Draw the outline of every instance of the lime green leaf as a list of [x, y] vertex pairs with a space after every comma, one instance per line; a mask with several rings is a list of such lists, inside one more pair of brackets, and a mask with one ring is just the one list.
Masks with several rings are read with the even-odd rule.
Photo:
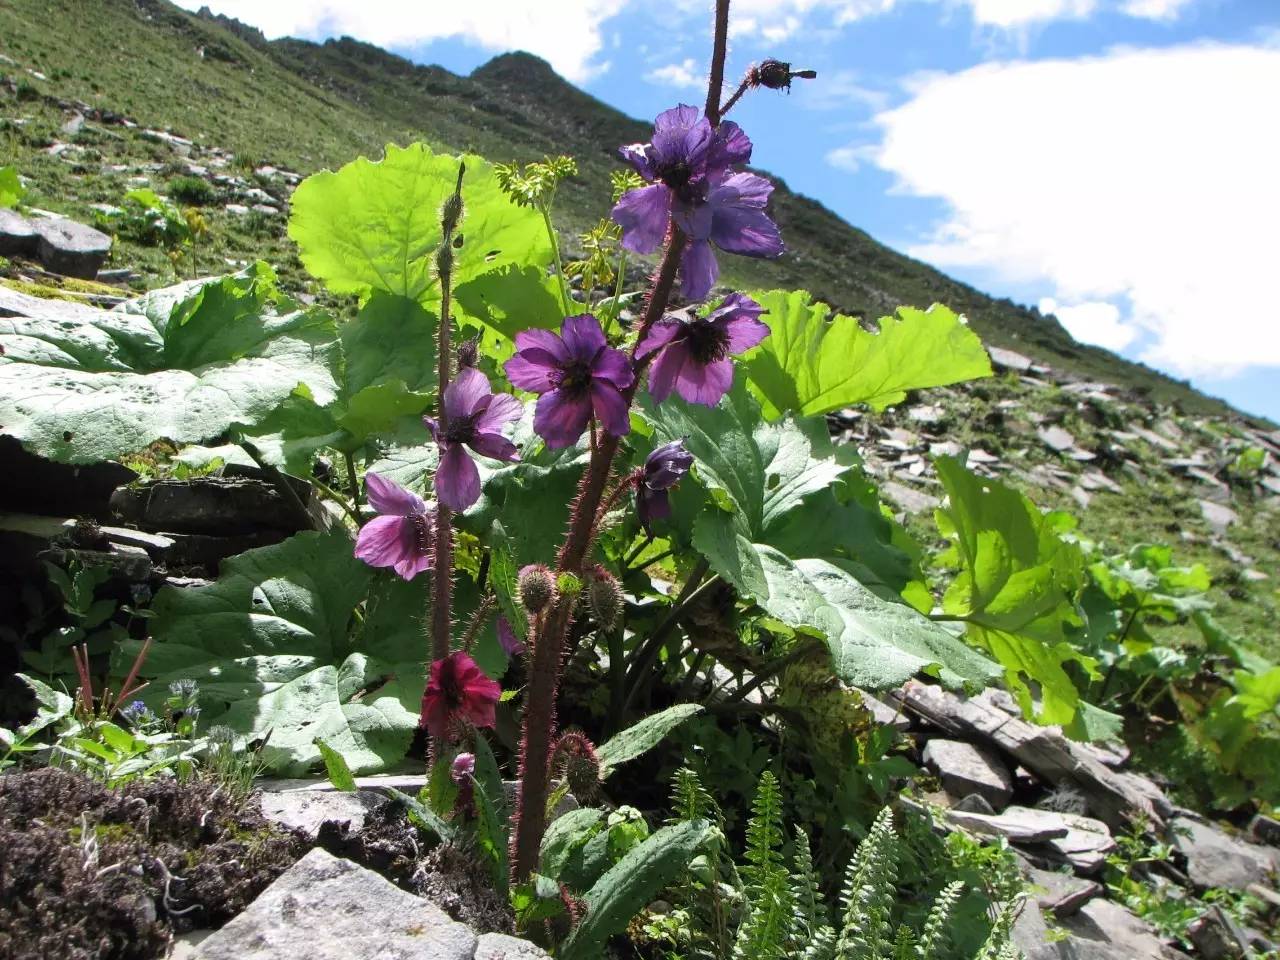
[[361, 308], [356, 317], [341, 327], [341, 338], [346, 358], [345, 385], [347, 394], [352, 395], [369, 386], [388, 382], [401, 381], [409, 390], [429, 392], [435, 389], [437, 377], [436, 345], [438, 317], [410, 298], [375, 291]]
[[1280, 720], [1280, 665], [1264, 673], [1252, 673], [1244, 671], [1235, 671], [1231, 679], [1237, 693], [1230, 702], [1237, 703], [1243, 707], [1245, 717], [1251, 719], [1267, 714], [1276, 714]]
[[21, 183], [15, 167], [11, 166], [0, 167], [0, 209], [12, 208], [20, 202], [26, 191]]
[[329, 781], [335, 789], [345, 792], [354, 792], [357, 788], [355, 780], [341, 753], [333, 749], [325, 743], [323, 739], [317, 738], [315, 744], [319, 751], [324, 764]]
[[485, 335], [480, 342], [483, 352], [499, 361], [507, 359], [514, 351], [513, 342], [516, 332], [535, 327], [557, 330], [563, 320], [557, 281], [540, 267], [528, 266], [521, 268], [509, 266], [492, 270], [458, 286], [455, 295], [459, 322], [465, 325], [478, 326]]
[[326, 171], [307, 178], [293, 194], [289, 234], [298, 244], [303, 265], [335, 293], [353, 293], [365, 297], [377, 290], [428, 304], [440, 298], [434, 258], [443, 237], [439, 218], [442, 204], [455, 189], [460, 159], [467, 165], [463, 183], [464, 215], [457, 237], [463, 242], [454, 251], [454, 285], [461, 285], [485, 272], [507, 266], [543, 266], [551, 260], [551, 247], [539, 212], [516, 206], [502, 193], [491, 166], [480, 157], [437, 155], [421, 143], [402, 148], [388, 144], [383, 160], [375, 162], [362, 157], [334, 172]]
[[617, 734], [597, 749], [597, 756], [600, 762], [600, 776], [602, 780], [608, 777], [618, 765], [643, 755], [659, 743], [674, 729], [692, 716], [702, 712], [703, 706], [696, 704], [678, 704], [647, 717]]
[[276, 314], [267, 306], [275, 294], [271, 271], [259, 265], [235, 276], [193, 283], [155, 292], [109, 313], [79, 306], [70, 320], [65, 305], [47, 308], [24, 297], [20, 309], [34, 315], [0, 317], [0, 420], [5, 430], [45, 457], [73, 463], [95, 462], [136, 451], [161, 438], [183, 443], [203, 441], [226, 431], [232, 424], [255, 424], [267, 418], [299, 388], [322, 406], [336, 397], [339, 350], [334, 322], [323, 314], [303, 312]]
[[518, 573], [517, 562], [511, 550], [507, 534], [501, 524], [495, 522], [491, 532], [489, 581], [494, 591], [501, 613], [507, 620], [518, 639], [523, 642], [528, 640], [529, 628], [528, 615], [520, 603], [518, 592]]
[[905, 398], [907, 391], [991, 376], [990, 361], [977, 336], [950, 310], [938, 304], [926, 311], [901, 306], [895, 317], [880, 318], [878, 334], [863, 329], [855, 318], [837, 314], [828, 319], [829, 306], [812, 302], [807, 291], [771, 291], [753, 296], [768, 310], [763, 319], [770, 327], [771, 334], [744, 363], [749, 379], [763, 403], [765, 414], [772, 421], [788, 411], [798, 415], [815, 415], [863, 403], [878, 411]]

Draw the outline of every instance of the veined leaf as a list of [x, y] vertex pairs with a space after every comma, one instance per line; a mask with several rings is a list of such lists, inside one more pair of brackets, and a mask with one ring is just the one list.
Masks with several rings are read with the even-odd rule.
[[0, 167], [0, 209], [13, 208], [22, 198], [26, 192], [21, 183], [16, 170], [13, 166]]
[[457, 236], [463, 242], [454, 249], [454, 283], [457, 287], [488, 271], [508, 266], [544, 266], [553, 255], [542, 218], [536, 210], [516, 206], [503, 194], [490, 164], [473, 154], [460, 157], [435, 153], [419, 142], [403, 148], [388, 144], [382, 161], [359, 158], [335, 172], [325, 171], [307, 178], [293, 194], [289, 235], [299, 245], [301, 258], [308, 271], [336, 293], [353, 293], [365, 297], [378, 290], [430, 305], [440, 298], [434, 258], [443, 236], [440, 221], [441, 206], [456, 188], [460, 160], [467, 166], [462, 185], [464, 215]]
[[597, 749], [597, 756], [600, 762], [600, 779], [606, 779], [618, 765], [638, 757], [649, 751], [664, 739], [666, 735], [686, 720], [702, 711], [703, 707], [698, 704], [677, 704], [664, 710], [649, 716], [617, 734]]
[[820, 414], [863, 403], [878, 411], [903, 400], [907, 391], [991, 376], [990, 361], [977, 336], [949, 309], [937, 304], [926, 310], [900, 306], [896, 316], [881, 318], [875, 335], [862, 328], [855, 318], [835, 313], [828, 321], [829, 306], [813, 302], [806, 291], [772, 291], [753, 295], [768, 311], [762, 318], [772, 333], [745, 361], [744, 367], [768, 419], [776, 420], [786, 411], [801, 416]]

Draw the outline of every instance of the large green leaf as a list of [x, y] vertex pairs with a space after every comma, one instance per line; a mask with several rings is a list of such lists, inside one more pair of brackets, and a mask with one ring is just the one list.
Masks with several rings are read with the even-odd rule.
[[[203, 724], [224, 724], [250, 738], [270, 737], [263, 755], [274, 770], [297, 774], [321, 762], [317, 738], [341, 754], [354, 773], [378, 772], [401, 760], [412, 739], [424, 683], [422, 621], [427, 585], [425, 576], [408, 583], [385, 572], [375, 572], [352, 556], [353, 545], [345, 532], [300, 533], [278, 545], [252, 550], [224, 561], [218, 582], [199, 588], [165, 588], [156, 596], [152, 629], [155, 640], [143, 672], [154, 679], [143, 699], [161, 700], [170, 681], [189, 678], [199, 682]], [[353, 609], [368, 596], [360, 642], [351, 641]], [[119, 652], [117, 667], [124, 667], [137, 646], [129, 643]]]
[[10, 208], [15, 206], [22, 198], [26, 192], [21, 183], [16, 170], [13, 166], [0, 167], [0, 209]]
[[324, 405], [336, 397], [339, 351], [334, 323], [322, 313], [295, 311], [276, 315], [270, 305], [292, 306], [275, 294], [273, 274], [262, 264], [238, 274], [157, 291], [112, 312], [55, 304], [46, 307], [24, 300], [23, 311], [34, 316], [0, 317], [0, 426], [43, 456], [74, 463], [94, 462], [139, 450], [161, 438], [183, 443], [204, 441], [225, 431], [231, 424], [259, 424], [299, 389], [315, 402]]
[[666, 735], [689, 718], [701, 712], [704, 708], [698, 704], [678, 704], [649, 716], [615, 735], [597, 749], [597, 754], [600, 764], [600, 779], [606, 779], [618, 765], [638, 757], [649, 751], [664, 739]]
[[442, 205], [455, 189], [460, 159], [467, 165], [462, 189], [465, 210], [454, 255], [454, 283], [459, 286], [487, 271], [508, 266], [544, 266], [553, 255], [542, 218], [536, 210], [516, 206], [502, 193], [492, 167], [480, 157], [439, 155], [419, 142], [406, 147], [387, 146], [384, 159], [377, 162], [361, 157], [335, 172], [325, 171], [307, 178], [293, 194], [289, 234], [298, 244], [302, 261], [312, 275], [324, 281], [331, 291], [367, 296], [375, 290], [431, 304], [440, 297], [434, 258], [442, 239], [440, 216]]
[[686, 404], [675, 398], [645, 410], [658, 444], [683, 436], [695, 459], [695, 477], [709, 492], [709, 501], [693, 522], [693, 543], [719, 575], [784, 625], [824, 637], [837, 672], [848, 682], [874, 688], [894, 687], [921, 670], [935, 674], [950, 685], [987, 681], [999, 675], [994, 665], [938, 624], [896, 600], [898, 586], [911, 569], [910, 559], [891, 544], [892, 530], [869, 511], [867, 503], [851, 495], [836, 495], [854, 468], [840, 461], [824, 437], [812, 439], [795, 421], [764, 422], [758, 403], [738, 383], [715, 409]]
[[907, 391], [991, 376], [990, 361], [977, 336], [951, 310], [937, 304], [926, 311], [900, 306], [896, 316], [879, 319], [879, 333], [868, 333], [855, 318], [839, 314], [831, 315], [828, 305], [813, 302], [806, 291], [772, 291], [754, 295], [768, 313], [763, 317], [772, 333], [745, 362], [746, 373], [763, 403], [766, 417], [776, 419], [788, 411], [798, 415], [816, 415], [861, 403], [880, 410], [905, 398]]
[[948, 505], [936, 512], [940, 531], [951, 540], [960, 570], [944, 596], [944, 612], [967, 622], [969, 639], [989, 650], [1005, 669], [1005, 680], [1028, 714], [1033, 714], [1032, 682], [1038, 685], [1041, 704], [1038, 721], [1061, 724], [1073, 735], [1088, 735], [1078, 691], [1063, 665], [1074, 660], [1088, 673], [1094, 673], [1094, 663], [1067, 641], [1066, 628], [1080, 625], [1076, 604], [1085, 581], [1084, 561], [1079, 547], [1061, 538], [1057, 516], [1042, 514], [1028, 498], [997, 481], [978, 476], [950, 457], [941, 457], [934, 464], [948, 494]]

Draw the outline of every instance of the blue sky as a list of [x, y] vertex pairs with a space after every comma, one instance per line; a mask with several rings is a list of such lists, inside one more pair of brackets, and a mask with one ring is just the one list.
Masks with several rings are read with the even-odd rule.
[[[1180, 376], [1244, 409], [1280, 420], [1280, 161], [1280, 0], [734, 0], [728, 75], [735, 78], [767, 55], [819, 70], [817, 81], [797, 84], [790, 96], [759, 91], [735, 108], [734, 118], [753, 136], [757, 164], [877, 238], [988, 292], [1054, 312], [1075, 335]], [[709, 46], [710, 0], [539, 0], [471, 0], [466, 5], [398, 0], [182, 0], [185, 6], [202, 4], [259, 26], [270, 36], [354, 36], [464, 74], [505, 49], [529, 49], [597, 97], [637, 117], [648, 118], [676, 102], [702, 103]]]

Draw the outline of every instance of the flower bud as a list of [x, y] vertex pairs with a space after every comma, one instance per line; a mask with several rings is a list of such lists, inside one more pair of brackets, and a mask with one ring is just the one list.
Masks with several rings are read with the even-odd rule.
[[452, 761], [450, 775], [454, 783], [461, 785], [469, 783], [471, 778], [474, 774], [475, 764], [475, 755], [466, 751], [458, 754]]
[[594, 746], [588, 738], [580, 732], [570, 730], [561, 736], [553, 749], [553, 764], [562, 770], [565, 781], [573, 795], [580, 800], [590, 800], [598, 788], [600, 777], [600, 764]]
[[443, 245], [437, 250], [436, 257], [437, 274], [442, 278], [449, 276], [451, 274], [453, 263], [453, 250], [447, 245]]
[[457, 365], [459, 370], [476, 367], [478, 362], [478, 337], [471, 337], [464, 341], [459, 347], [457, 353]]
[[447, 198], [442, 208], [441, 215], [441, 223], [444, 233], [451, 233], [461, 220], [463, 212], [463, 202], [460, 194], [454, 193]]
[[518, 583], [521, 602], [529, 613], [536, 615], [546, 608], [553, 600], [556, 592], [555, 581], [551, 572], [546, 566], [539, 564], [532, 564], [520, 569]]
[[609, 571], [602, 566], [597, 565], [588, 571], [587, 602], [593, 618], [604, 630], [612, 630], [619, 620], [623, 603], [622, 590], [618, 582]]
[[752, 69], [750, 79], [752, 85], [777, 90], [790, 90], [791, 82], [794, 78], [814, 79], [817, 75], [815, 70], [792, 70], [791, 64], [771, 58], [762, 62], [759, 66]]

